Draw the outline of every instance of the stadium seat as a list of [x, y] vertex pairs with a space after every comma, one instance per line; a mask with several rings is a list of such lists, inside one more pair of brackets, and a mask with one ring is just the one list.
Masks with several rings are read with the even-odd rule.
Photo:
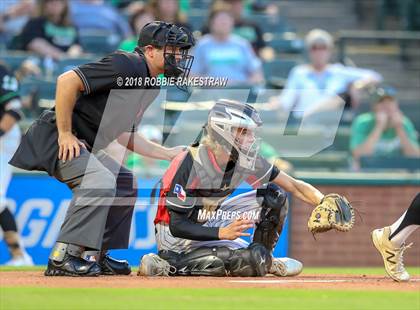
[[294, 158], [284, 158], [289, 161], [290, 161], [297, 170], [324, 170], [326, 169], [334, 171], [335, 170], [339, 170], [348, 169], [349, 165], [349, 157], [347, 152], [324, 152], [310, 157]]
[[372, 170], [395, 169], [402, 169], [412, 171], [416, 171], [420, 170], [420, 162], [418, 158], [402, 157], [391, 157], [387, 158], [381, 157], [362, 157], [360, 160], [361, 169], [366, 170]]
[[188, 23], [191, 25], [192, 29], [190, 30], [195, 31], [201, 31], [207, 21], [207, 13], [205, 12], [200, 13], [200, 11], [196, 10], [195, 9], [193, 13], [188, 15]]
[[0, 61], [4, 62], [12, 71], [14, 71], [20, 67], [20, 66], [26, 59], [31, 58], [38, 58], [35, 54], [16, 51], [8, 51], [8, 53], [0, 54]]
[[36, 95], [38, 99], [42, 99], [53, 100], [55, 96], [55, 92], [56, 82], [55, 80], [50, 80], [30, 79], [26, 79], [21, 82], [20, 89], [20, 94], [23, 96], [34, 94]]
[[349, 151], [350, 137], [350, 127], [340, 127], [337, 132], [333, 145], [333, 149], [337, 151]]
[[296, 61], [291, 60], [287, 60], [275, 59], [275, 60], [263, 63], [263, 68], [265, 77], [268, 78], [274, 77], [281, 78], [287, 78], [288, 75], [291, 69], [297, 64]]
[[413, 123], [417, 131], [420, 132], [420, 113], [419, 102], [409, 102], [405, 103], [400, 103], [400, 108], [404, 115], [406, 115]]
[[264, 34], [264, 37], [266, 44], [274, 49], [278, 52], [289, 53], [302, 53], [304, 48], [303, 40], [297, 37], [296, 33], [292, 32], [287, 32], [278, 34], [268, 33]]
[[82, 57], [80, 58], [71, 58], [63, 59], [57, 62], [54, 72], [55, 75], [58, 75], [67, 71], [73, 69], [73, 68], [83, 64], [88, 63], [95, 60], [94, 58], [90, 57]]
[[114, 51], [118, 48], [121, 38], [115, 35], [100, 34], [88, 33], [90, 34], [85, 33], [80, 35], [80, 42], [82, 47], [85, 52], [96, 54], [105, 54], [110, 53]]
[[265, 14], [253, 14], [250, 18], [256, 23], [260, 26], [263, 32], [273, 32], [277, 33], [290, 32], [296, 31], [295, 30], [288, 22], [283, 16], [273, 16]]

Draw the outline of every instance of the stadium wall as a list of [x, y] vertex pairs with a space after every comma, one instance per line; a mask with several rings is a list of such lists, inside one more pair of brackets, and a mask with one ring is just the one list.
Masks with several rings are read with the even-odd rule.
[[[382, 261], [378, 253], [373, 246], [369, 233], [374, 229], [390, 225], [397, 220], [408, 207], [411, 201], [420, 190], [420, 186], [411, 180], [405, 182], [400, 180], [391, 186], [389, 179], [375, 180], [362, 184], [347, 184], [350, 182], [340, 182], [331, 178], [330, 184], [320, 184], [312, 183], [325, 193], [336, 192], [345, 195], [356, 208], [360, 216], [356, 215], [356, 225], [350, 233], [344, 233], [333, 231], [316, 235], [314, 239], [307, 229], [307, 220], [310, 214], [311, 207], [295, 200], [292, 204], [289, 253], [291, 257], [298, 259], [304, 262], [306, 266], [382, 266]], [[420, 232], [416, 231], [407, 241], [416, 243], [412, 248], [407, 250], [404, 256], [404, 264], [414, 266], [420, 266]], [[414, 175], [418, 182], [418, 176]]]

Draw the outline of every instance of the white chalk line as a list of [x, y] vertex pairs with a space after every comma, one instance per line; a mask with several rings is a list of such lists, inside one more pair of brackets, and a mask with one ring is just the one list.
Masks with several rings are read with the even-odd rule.
[[252, 283], [271, 284], [269, 283], [278, 284], [299, 283], [334, 283], [347, 282], [351, 282], [353, 281], [345, 280], [231, 280], [228, 282], [235, 283]]
[[[349, 280], [341, 279], [330, 279], [312, 280], [304, 279], [298, 280], [300, 279], [292, 280], [230, 280], [227, 282], [234, 283], [238, 283], [259, 284], [280, 284], [301, 283], [361, 283], [365, 282], [366, 278], [362, 279], [347, 279]], [[415, 278], [417, 279], [412, 279], [407, 283], [412, 282], [420, 282], [420, 278]]]

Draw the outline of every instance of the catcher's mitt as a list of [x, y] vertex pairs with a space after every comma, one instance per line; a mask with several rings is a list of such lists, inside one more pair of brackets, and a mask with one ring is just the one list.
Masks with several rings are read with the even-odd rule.
[[312, 212], [308, 222], [308, 230], [314, 234], [317, 233], [325, 232], [332, 229], [345, 232], [350, 230], [353, 227], [355, 218], [354, 210], [346, 198], [336, 194], [329, 194], [324, 196], [321, 202]]

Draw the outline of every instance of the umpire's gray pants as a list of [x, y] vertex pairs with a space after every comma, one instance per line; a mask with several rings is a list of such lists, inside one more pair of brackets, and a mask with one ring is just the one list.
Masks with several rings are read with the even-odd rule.
[[137, 185], [133, 174], [110, 157], [103, 150], [93, 154], [82, 148], [80, 156], [70, 161], [63, 162], [59, 159], [54, 176], [60, 181], [66, 184], [73, 191], [73, 196], [69, 206], [57, 240], [58, 242], [69, 243], [94, 249], [101, 250], [128, 248], [128, 243], [132, 216], [137, 195]]

